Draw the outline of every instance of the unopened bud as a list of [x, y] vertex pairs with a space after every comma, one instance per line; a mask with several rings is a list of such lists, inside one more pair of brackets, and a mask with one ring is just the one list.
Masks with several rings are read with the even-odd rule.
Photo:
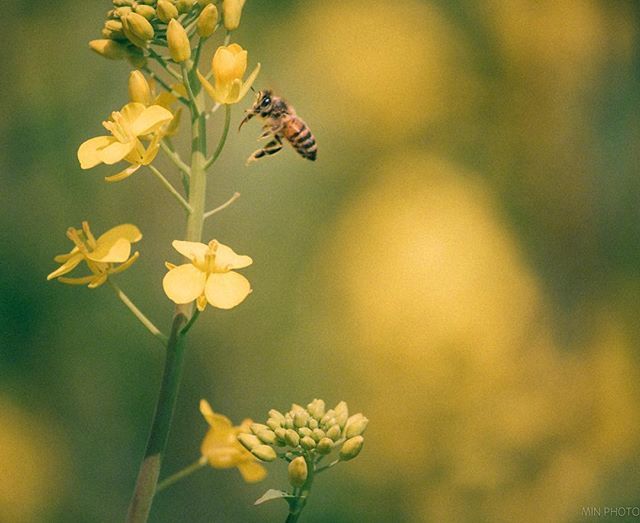
[[292, 429], [287, 429], [285, 433], [285, 440], [288, 445], [292, 447], [296, 447], [298, 446], [300, 441], [300, 437], [298, 433], [296, 431]]
[[135, 13], [139, 14], [148, 20], [152, 20], [156, 15], [156, 11], [151, 5], [138, 4], [134, 9]]
[[329, 454], [333, 448], [333, 442], [330, 438], [326, 437], [325, 437], [321, 439], [320, 440], [317, 445], [317, 451], [321, 454]]
[[167, 23], [173, 18], [177, 18], [179, 14], [177, 8], [168, 0], [158, 0], [157, 6], [156, 10], [157, 16], [162, 22]]
[[311, 430], [318, 428], [319, 426], [318, 420], [314, 418], [310, 418], [308, 422], [307, 421], [307, 425]]
[[223, 0], [222, 6], [224, 26], [229, 31], [237, 29], [239, 25], [245, 0]]
[[251, 432], [256, 435], [261, 431], [266, 430], [268, 430], [268, 427], [266, 425], [258, 423], [251, 423], [250, 428]]
[[122, 30], [122, 22], [118, 20], [107, 20], [102, 31], [102, 35], [106, 38], [117, 40], [122, 40], [126, 39]]
[[317, 442], [321, 439], [325, 437], [325, 432], [322, 430], [318, 428], [312, 430], [312, 438]]
[[112, 2], [114, 6], [115, 7], [132, 6], [133, 2], [133, 0], [113, 0], [113, 2]]
[[267, 421], [267, 426], [272, 430], [276, 430], [276, 428], [282, 427], [282, 423], [280, 421], [273, 418], [269, 418]]
[[357, 457], [361, 450], [363, 445], [364, 439], [362, 436], [355, 436], [355, 437], [348, 439], [343, 445], [339, 453], [339, 457], [341, 461], [347, 461]]
[[288, 412], [285, 418], [285, 424], [284, 426], [288, 429], [292, 429], [294, 425], [293, 422], [293, 418]]
[[349, 413], [347, 403], [342, 400], [335, 408], [335, 417], [337, 422], [341, 428], [344, 428], [346, 422], [349, 416]]
[[131, 12], [121, 18], [123, 26], [123, 31], [125, 35], [132, 43], [138, 47], [144, 48], [147, 46], [147, 42], [153, 38], [154, 34], [153, 28], [147, 19], [135, 12]]
[[189, 12], [192, 8], [196, 2], [196, 0], [177, 0], [176, 2], [176, 6], [178, 10], [181, 14]]
[[237, 436], [238, 441], [249, 451], [258, 446], [262, 444], [258, 437], [252, 434], [242, 433]]
[[333, 409], [329, 409], [321, 419], [320, 421], [320, 425], [323, 426], [330, 426], [334, 424], [335, 422], [335, 412]]
[[179, 21], [173, 19], [168, 23], [167, 36], [168, 47], [171, 56], [174, 61], [179, 63], [188, 60], [191, 55], [191, 48], [188, 36], [184, 28]]
[[302, 487], [306, 481], [308, 476], [308, 467], [304, 457], [298, 456], [289, 463], [288, 470], [288, 475], [289, 481], [292, 486], [296, 488]]
[[212, 35], [215, 30], [218, 18], [218, 14], [217, 7], [213, 4], [208, 4], [203, 9], [198, 18], [196, 27], [198, 35], [203, 38], [206, 38]]
[[265, 445], [259, 445], [251, 449], [252, 454], [262, 461], [270, 462], [275, 460], [277, 457], [275, 450], [271, 446]]
[[128, 84], [129, 97], [132, 102], [137, 102], [146, 105], [150, 105], [152, 100], [151, 90], [147, 81], [142, 72], [135, 70], [130, 73]]
[[281, 427], [277, 427], [274, 432], [276, 436], [280, 441], [284, 442], [285, 440], [286, 433], [286, 429], [285, 429]]
[[311, 437], [313, 433], [312, 430], [307, 427], [302, 427], [298, 429], [297, 430], [300, 436], [305, 437], [303, 436], [307, 436]]
[[109, 39], [90, 40], [89, 45], [92, 50], [103, 57], [113, 60], [117, 60], [126, 58], [128, 54], [127, 47], [125, 44]]
[[311, 450], [315, 448], [316, 447], [316, 443], [314, 439], [313, 438], [309, 436], [305, 436], [300, 440], [300, 444], [303, 448], [307, 450]]
[[295, 413], [294, 418], [294, 426], [299, 428], [300, 427], [305, 427], [309, 417], [307, 412], [305, 411], [299, 411]]
[[340, 438], [341, 434], [341, 430], [339, 425], [335, 424], [328, 429], [326, 433], [327, 437], [331, 438], [333, 441], [337, 441]]
[[270, 419], [271, 418], [272, 418], [278, 421], [283, 425], [285, 421], [285, 417], [282, 413], [275, 409], [271, 409], [268, 414]]
[[360, 413], [358, 413], [350, 417], [347, 421], [345, 431], [345, 438], [351, 438], [362, 434], [366, 428], [368, 424], [369, 420]]
[[307, 409], [310, 414], [317, 420], [320, 420], [324, 416], [325, 412], [325, 402], [321, 399], [315, 399], [310, 403], [308, 404]]
[[258, 438], [263, 442], [267, 444], [271, 444], [271, 445], [276, 443], [276, 434], [271, 430], [267, 429], [261, 431], [257, 434]]
[[116, 18], [122, 18], [134, 11], [133, 10], [130, 6], [122, 6], [124, 7], [119, 7], [115, 9], [113, 14], [114, 14]]

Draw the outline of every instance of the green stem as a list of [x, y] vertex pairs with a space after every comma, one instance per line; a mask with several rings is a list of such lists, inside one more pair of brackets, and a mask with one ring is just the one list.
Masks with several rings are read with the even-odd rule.
[[150, 47], [148, 48], [150, 56], [154, 58], [158, 63], [168, 74], [172, 76], [176, 79], [180, 81], [182, 80], [181, 76], [177, 72], [172, 69], [163, 57]]
[[229, 104], [225, 104], [225, 119], [223, 131], [217, 147], [215, 151], [211, 157], [206, 162], [204, 168], [206, 170], [215, 162], [221, 153], [224, 147], [227, 138], [230, 125], [231, 113], [231, 107]]
[[168, 343], [163, 378], [144, 459], [140, 468], [139, 473], [127, 517], [127, 523], [143, 523], [147, 521], [154, 495], [176, 402], [184, 358], [184, 337], [179, 333], [188, 320], [183, 313], [177, 312], [174, 318], [170, 337]]
[[[127, 518], [127, 523], [143, 523], [147, 521], [156, 488], [178, 391], [184, 355], [183, 348], [184, 336], [183, 331], [186, 325], [192, 324], [191, 319], [194, 313], [194, 303], [176, 305], [176, 311], [168, 344], [164, 374], [145, 456], [141, 466]], [[193, 99], [190, 104], [192, 142], [190, 190], [188, 204], [191, 210], [187, 217], [186, 241], [201, 241], [204, 218], [206, 183], [204, 164], [206, 156], [206, 124], [204, 115], [198, 107], [204, 107], [204, 95], [196, 78], [192, 80], [189, 74], [184, 74], [185, 86]]]
[[120, 287], [109, 278], [107, 280], [119, 299], [123, 302], [140, 322], [145, 326], [150, 333], [160, 340], [163, 345], [166, 346], [168, 342], [169, 338], [158, 329], [136, 306], [120, 288]]
[[161, 181], [163, 185], [176, 199], [180, 204], [190, 215], [193, 211], [191, 205], [183, 198], [173, 186], [159, 170], [152, 165], [150, 163], [147, 167], [151, 170], [154, 175]]
[[175, 151], [165, 139], [160, 142], [160, 146], [166, 155], [179, 170], [188, 176], [190, 175], [190, 170], [188, 165], [182, 161], [179, 154]]
[[181, 95], [171, 88], [166, 82], [147, 66], [143, 66], [143, 70], [153, 79], [168, 92], [177, 98], [181, 103], [186, 104], [187, 100]]
[[232, 204], [236, 200], [242, 195], [238, 192], [235, 192], [230, 199], [221, 205], [209, 211], [204, 214], [204, 219], [206, 220], [211, 216], [223, 210]]
[[296, 498], [290, 502], [289, 509], [289, 513], [285, 522], [286, 523], [296, 523], [300, 517], [301, 513], [305, 506], [309, 495], [314, 478], [315, 470], [315, 465], [313, 459], [305, 456], [305, 459], [307, 463], [308, 473], [307, 479], [304, 484], [296, 494]]
[[197, 461], [165, 479], [159, 482], [156, 489], [156, 493], [157, 493], [165, 489], [200, 469], [207, 465], [207, 460], [202, 458]]

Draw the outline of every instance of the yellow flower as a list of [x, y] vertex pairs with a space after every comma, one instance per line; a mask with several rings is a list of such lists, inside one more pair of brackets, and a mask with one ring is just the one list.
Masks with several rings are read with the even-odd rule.
[[[90, 139], [81, 144], [77, 154], [82, 169], [89, 169], [101, 163], [112, 165], [124, 159], [132, 165], [118, 174], [105, 178], [109, 181], [119, 181], [128, 177], [143, 165], [148, 165], [156, 157], [166, 124], [172, 120], [173, 114], [165, 108], [158, 105], [153, 105], [146, 107], [141, 103], [129, 103], [120, 110], [112, 112], [110, 120], [103, 122], [103, 126], [110, 132], [112, 136], [101, 136]], [[149, 144], [145, 147], [141, 140], [148, 140]]]
[[256, 458], [239, 443], [237, 439], [238, 433], [248, 431], [252, 421], [246, 418], [240, 426], [233, 426], [230, 420], [225, 416], [213, 412], [207, 400], [200, 400], [200, 411], [210, 426], [201, 446], [201, 452], [203, 457], [213, 468], [224, 469], [237, 467], [244, 480], [249, 483], [259, 482], [265, 478], [267, 473], [265, 468], [257, 462]]
[[[47, 276], [47, 281], [56, 278], [63, 283], [83, 285], [87, 283], [89, 288], [95, 288], [103, 284], [107, 279], [109, 275], [124, 271], [134, 263], [139, 256], [138, 251], [131, 255], [131, 244], [138, 241], [143, 237], [140, 231], [136, 226], [129, 224], [122, 224], [111, 229], [100, 236], [96, 239], [91, 232], [88, 223], [84, 221], [81, 229], [68, 228], [66, 235], [76, 246], [68, 253], [56, 256], [54, 260], [62, 265]], [[87, 276], [76, 278], [67, 278], [62, 276], [71, 271], [83, 261], [85, 261], [92, 274]]]
[[216, 51], [212, 60], [212, 69], [215, 79], [215, 87], [211, 85], [203, 75], [198, 71], [198, 76], [203, 86], [209, 95], [217, 102], [223, 104], [234, 104], [239, 102], [246, 94], [250, 88], [258, 74], [260, 69], [259, 63], [243, 84], [242, 80], [247, 68], [247, 52], [239, 45], [235, 43], [227, 46], [220, 46]]
[[177, 304], [185, 304], [197, 300], [197, 306], [200, 311], [205, 309], [207, 302], [215, 307], [223, 309], [230, 309], [241, 303], [251, 291], [250, 283], [245, 277], [232, 270], [244, 268], [252, 264], [252, 259], [248, 256], [238, 255], [230, 248], [214, 240], [207, 245], [197, 242], [175, 240], [171, 243], [177, 251], [188, 259], [190, 263], [177, 266], [167, 263], [168, 272], [163, 279], [163, 287], [167, 296]]

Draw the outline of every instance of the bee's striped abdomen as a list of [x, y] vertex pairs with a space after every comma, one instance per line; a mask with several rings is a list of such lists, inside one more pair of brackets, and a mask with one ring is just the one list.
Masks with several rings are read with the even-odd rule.
[[298, 153], [305, 158], [313, 161], [316, 159], [317, 151], [317, 146], [315, 138], [308, 127], [303, 120], [296, 116], [293, 116], [290, 120], [289, 124], [284, 126], [284, 135]]

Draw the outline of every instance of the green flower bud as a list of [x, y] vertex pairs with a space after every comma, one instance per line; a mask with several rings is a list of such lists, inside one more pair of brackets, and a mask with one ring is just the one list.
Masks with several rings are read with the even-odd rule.
[[337, 423], [339, 424], [341, 428], [344, 428], [346, 422], [349, 416], [349, 413], [347, 403], [342, 400], [335, 408], [335, 415]]
[[153, 28], [147, 19], [137, 13], [131, 12], [121, 18], [123, 26], [123, 31], [125, 35], [132, 43], [138, 47], [143, 48], [147, 47], [147, 42], [153, 38], [154, 34]]
[[300, 441], [300, 437], [298, 433], [296, 431], [292, 429], [287, 429], [285, 433], [285, 440], [288, 445], [292, 447], [296, 447], [298, 446]]
[[319, 427], [319, 423], [317, 419], [311, 417], [307, 423], [307, 425], [311, 430], [315, 429]]
[[282, 413], [275, 409], [271, 409], [268, 414], [270, 419], [274, 419], [278, 421], [283, 425], [285, 421], [285, 417]]
[[307, 409], [310, 415], [317, 420], [320, 420], [324, 416], [325, 412], [325, 402], [321, 399], [315, 399], [310, 403], [308, 404]]
[[274, 461], [277, 457], [275, 450], [271, 446], [265, 445], [259, 445], [251, 449], [251, 453], [259, 459], [263, 461], [269, 462]]
[[303, 448], [307, 450], [311, 450], [315, 448], [316, 447], [316, 443], [314, 439], [313, 438], [309, 436], [305, 436], [300, 440], [300, 444]]
[[317, 445], [317, 451], [321, 454], [329, 454], [333, 448], [333, 442], [330, 438], [326, 437], [325, 437], [321, 439], [320, 440]]
[[135, 13], [139, 14], [148, 20], [152, 20], [156, 15], [156, 11], [151, 5], [138, 4], [134, 9]]
[[118, 8], [114, 10], [114, 15], [118, 18], [123, 18], [127, 15], [133, 12], [132, 8], [128, 6], [124, 6], [122, 7], [118, 7]]
[[127, 47], [125, 44], [109, 39], [90, 40], [89, 45], [92, 50], [103, 57], [113, 60], [125, 59], [128, 55]]
[[339, 453], [339, 457], [341, 461], [347, 461], [357, 457], [361, 450], [363, 445], [364, 439], [362, 436], [355, 436], [355, 437], [348, 439], [343, 445]]
[[348, 439], [362, 434], [366, 428], [368, 424], [369, 420], [360, 413], [358, 413], [350, 417], [347, 421], [345, 429], [345, 437]]
[[304, 457], [298, 456], [289, 463], [288, 468], [288, 475], [289, 481], [292, 486], [296, 488], [302, 487], [306, 481], [308, 476], [308, 467]]
[[158, 0], [156, 11], [157, 16], [162, 22], [167, 23], [172, 19], [177, 18], [179, 14], [177, 9], [172, 3], [167, 0]]
[[288, 432], [283, 427], [279, 427], [274, 430], [274, 432], [275, 434], [278, 439], [279, 440], [283, 442], [285, 441], [286, 432]]
[[298, 429], [297, 430], [299, 435], [303, 437], [306, 436], [307, 436], [311, 437], [313, 433], [312, 430], [307, 427], [302, 427]]
[[325, 437], [325, 435], [326, 435], [324, 431], [318, 428], [317, 428], [312, 431], [312, 438], [317, 442], [321, 439]]
[[128, 84], [129, 97], [132, 102], [137, 102], [146, 105], [150, 105], [152, 101], [152, 96], [150, 87], [142, 72], [135, 70], [130, 73]]
[[218, 17], [218, 12], [216, 6], [213, 4], [208, 4], [203, 9], [198, 18], [196, 27], [198, 35], [203, 38], [206, 38], [210, 36], [214, 33], [217, 23]]
[[299, 411], [295, 413], [294, 418], [294, 426], [299, 428], [301, 427], [305, 427], [309, 417], [308, 413], [305, 411]]
[[176, 6], [178, 10], [181, 14], [189, 12], [193, 7], [196, 2], [196, 0], [177, 0], [176, 2]]
[[223, 0], [222, 6], [224, 25], [227, 30], [230, 31], [237, 29], [240, 23], [241, 15], [245, 0]]
[[184, 28], [178, 20], [173, 19], [168, 23], [167, 36], [168, 47], [171, 56], [174, 61], [179, 63], [188, 60], [191, 55], [191, 48], [188, 36]]
[[327, 437], [328, 437], [334, 441], [337, 441], [340, 437], [342, 432], [339, 425], [338, 424], [334, 424], [334, 425], [330, 427], [326, 433]]
[[269, 418], [267, 421], [267, 426], [273, 430], [275, 431], [278, 428], [282, 427], [282, 423], [278, 420], [273, 418]]
[[261, 445], [261, 442], [258, 437], [252, 434], [240, 433], [237, 437], [238, 441], [248, 450], [250, 451], [254, 448]]
[[258, 438], [263, 442], [267, 444], [275, 444], [276, 442], [276, 437], [275, 433], [271, 430], [267, 429], [261, 431], [257, 434]]
[[291, 429], [294, 427], [293, 418], [288, 412], [285, 418], [285, 426], [287, 429]]

